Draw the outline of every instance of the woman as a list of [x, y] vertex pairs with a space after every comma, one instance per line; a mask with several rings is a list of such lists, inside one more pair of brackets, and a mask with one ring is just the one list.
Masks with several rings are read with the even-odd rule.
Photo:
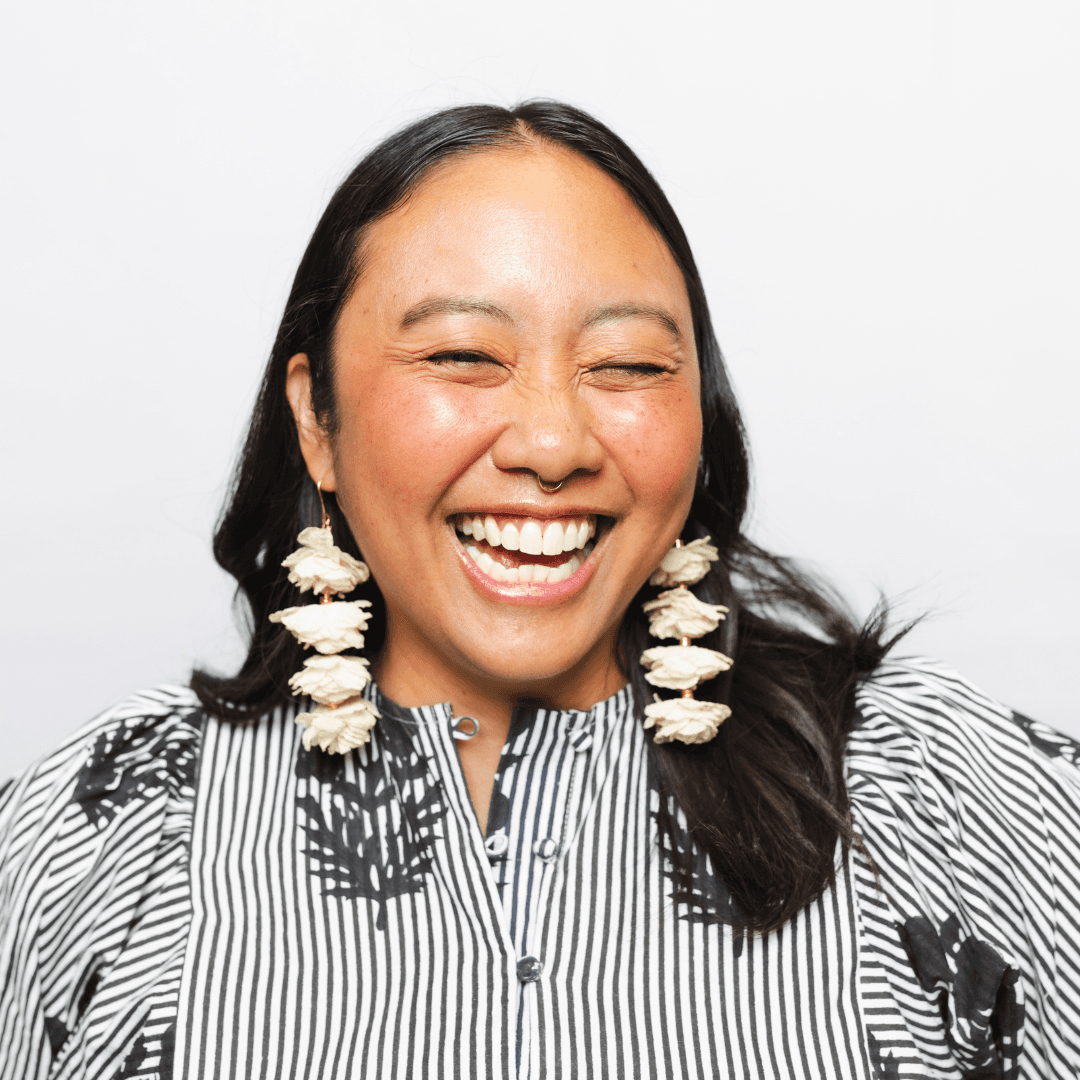
[[214, 551], [251, 607], [251, 650], [239, 674], [143, 693], [98, 719], [5, 791], [0, 816], [4, 916], [0, 1024], [4, 1076], [1068, 1076], [1080, 1066], [1076, 908], [1080, 790], [1076, 744], [988, 700], [955, 674], [929, 661], [888, 662], [880, 617], [859, 630], [824, 591], [741, 535], [749, 477], [741, 426], [687, 240], [661, 191], [630, 149], [594, 119], [559, 103], [533, 102], [512, 110], [473, 106], [429, 116], [377, 146], [334, 195], [298, 269]]

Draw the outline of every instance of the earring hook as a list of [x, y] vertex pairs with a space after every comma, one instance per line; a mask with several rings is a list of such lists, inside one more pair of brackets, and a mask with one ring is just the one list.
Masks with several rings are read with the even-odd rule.
[[317, 490], [321, 511], [322, 518], [321, 523], [321, 528], [326, 529], [330, 527], [330, 520], [323, 498], [321, 487], [321, 480], [317, 482]]

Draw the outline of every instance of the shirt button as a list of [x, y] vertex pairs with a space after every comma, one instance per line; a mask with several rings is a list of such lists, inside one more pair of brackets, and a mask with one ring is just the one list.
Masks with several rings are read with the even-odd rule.
[[506, 852], [508, 848], [508, 838], [505, 832], [500, 831], [485, 839], [485, 846], [489, 859], [495, 860], [502, 857]]
[[531, 983], [539, 980], [542, 970], [542, 964], [537, 958], [530, 956], [526, 956], [519, 959], [517, 963], [517, 975], [521, 983]]
[[559, 850], [558, 844], [552, 838], [545, 838], [536, 842], [533, 846], [533, 853], [546, 862], [550, 862], [555, 858]]
[[593, 740], [592, 734], [586, 730], [579, 730], [571, 733], [569, 737], [569, 741], [571, 745], [576, 752], [582, 752], [586, 751], [591, 747]]

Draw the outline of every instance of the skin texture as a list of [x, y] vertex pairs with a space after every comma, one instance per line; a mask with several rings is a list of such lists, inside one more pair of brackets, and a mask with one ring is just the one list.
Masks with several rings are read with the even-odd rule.
[[[698, 369], [689, 303], [680, 272], [665, 245], [618, 185], [595, 166], [570, 152], [538, 146], [458, 156], [431, 174], [404, 205], [372, 226], [364, 241], [364, 270], [335, 330], [334, 357], [339, 429], [331, 440], [311, 413], [308, 358], [300, 353], [290, 361], [286, 385], [310, 475], [336, 495], [388, 607], [386, 646], [373, 665], [381, 690], [404, 706], [450, 701], [455, 714], [477, 717], [481, 734], [457, 747], [481, 828], [515, 701], [539, 697], [554, 707], [587, 709], [625, 684], [614, 653], [616, 629], [627, 606], [678, 535], [691, 503], [701, 440]], [[448, 519], [466, 511], [551, 518], [596, 513], [606, 521], [593, 554], [563, 595], [554, 598], [541, 589], [493, 589], [479, 583]], [[564, 485], [555, 495], [540, 492], [535, 475]]]

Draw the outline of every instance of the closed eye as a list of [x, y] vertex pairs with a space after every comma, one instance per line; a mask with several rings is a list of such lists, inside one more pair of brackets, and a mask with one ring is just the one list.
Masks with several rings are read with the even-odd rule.
[[649, 382], [674, 373], [673, 369], [662, 364], [648, 363], [610, 363], [593, 366], [587, 370], [592, 381], [608, 387], [629, 386]]
[[472, 351], [455, 350], [440, 352], [424, 358], [427, 362], [437, 365], [459, 364], [466, 365], [488, 363], [497, 364], [501, 362], [486, 354]]
[[611, 364], [609, 365], [603, 365], [592, 370], [607, 371], [623, 371], [634, 374], [642, 374], [656, 376], [663, 374], [668, 373], [669, 369], [663, 366], [654, 364]]

